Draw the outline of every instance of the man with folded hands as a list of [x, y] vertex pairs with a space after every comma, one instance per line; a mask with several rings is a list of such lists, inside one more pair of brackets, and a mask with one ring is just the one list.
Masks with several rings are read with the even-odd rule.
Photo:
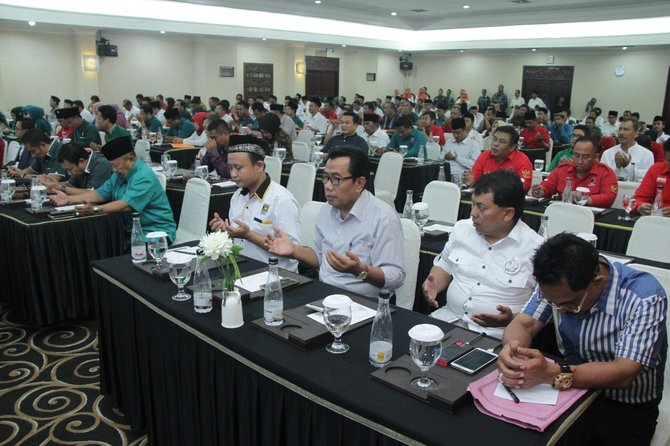
[[65, 204], [67, 203], [67, 195], [76, 195], [101, 186], [112, 174], [112, 170], [111, 166], [105, 157], [98, 152], [92, 152], [88, 151], [81, 145], [74, 143], [67, 143], [62, 146], [58, 155], [58, 161], [69, 176], [66, 182], [62, 183], [50, 180], [47, 177], [39, 181], [57, 194], [51, 197], [54, 202]]
[[[231, 135], [228, 150], [228, 163], [231, 178], [239, 188], [232, 196], [227, 220], [222, 219], [217, 212], [209, 223], [211, 230], [223, 230], [229, 233], [236, 245], [242, 246], [244, 255], [266, 263], [268, 262], [269, 254], [265, 246], [265, 237], [273, 232], [273, 227], [281, 227], [293, 243], [300, 244], [300, 208], [293, 194], [278, 183], [274, 182], [265, 172], [264, 157], [269, 154], [269, 148], [264, 142], [250, 135]], [[279, 266], [288, 270], [298, 272], [298, 261], [287, 257], [279, 257]]]
[[584, 136], [576, 140], [572, 152], [573, 162], [565, 162], [554, 169], [545, 181], [532, 186], [532, 195], [539, 198], [550, 197], [557, 193], [561, 197], [566, 185], [566, 179], [570, 177], [573, 191], [578, 187], [588, 188], [590, 192], [586, 205], [606, 208], [610, 207], [616, 198], [618, 189], [618, 181], [615, 173], [610, 167], [598, 161], [598, 154], [597, 142], [592, 136]]
[[485, 331], [488, 335], [500, 338], [505, 327], [521, 309], [532, 293], [536, 283], [532, 275], [530, 258], [541, 243], [541, 237], [521, 220], [525, 203], [523, 186], [517, 174], [509, 170], [497, 170], [479, 178], [473, 185], [471, 219], [457, 221], [442, 252], [434, 261], [434, 265], [421, 288], [431, 306], [438, 307], [437, 295], [446, 289], [446, 305], [430, 314], [432, 317], [464, 325], [476, 331]]
[[[667, 349], [667, 334], [666, 330], [667, 302], [666, 292], [653, 276], [617, 262], [612, 263], [599, 255], [595, 247], [575, 235], [563, 233], [551, 238], [541, 245], [532, 259], [533, 274], [539, 285], [523, 310], [506, 328], [503, 337], [503, 347], [498, 360], [501, 381], [511, 388], [529, 388], [541, 384], [548, 384], [561, 391], [573, 388], [605, 389], [592, 408], [593, 416], [588, 426], [590, 437], [585, 443], [591, 445], [649, 445], [654, 434], [662, 392]], [[532, 340], [552, 318], [557, 329], [558, 345], [562, 358], [558, 362], [548, 361], [539, 350], [530, 348]]]

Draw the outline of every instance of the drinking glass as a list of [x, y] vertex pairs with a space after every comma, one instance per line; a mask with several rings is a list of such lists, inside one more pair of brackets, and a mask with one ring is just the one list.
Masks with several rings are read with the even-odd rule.
[[37, 185], [32, 187], [30, 193], [31, 209], [34, 211], [40, 211], [42, 208], [43, 202], [46, 198], [47, 194], [46, 186], [41, 185]]
[[440, 140], [439, 136], [431, 136], [432, 142], [435, 143], [439, 144], [439, 140]]
[[575, 201], [578, 205], [583, 206], [586, 204], [590, 193], [590, 189], [583, 187], [577, 187], [575, 191]]
[[163, 153], [161, 156], [161, 166], [162, 166], [165, 173], [167, 176], [167, 162], [171, 160], [171, 158], [169, 154], [167, 154]]
[[320, 146], [323, 139], [323, 135], [319, 134], [316, 134], [314, 135], [315, 145]]
[[277, 148], [276, 151], [276, 155], [272, 155], [275, 156], [283, 163], [283, 162], [286, 157], [286, 149], [284, 148]]
[[167, 178], [171, 178], [174, 177], [178, 169], [177, 160], [168, 160], [166, 164], [166, 168], [164, 168], [164, 171]]
[[191, 296], [183, 290], [190, 279], [192, 271], [190, 257], [184, 258], [179, 258], [168, 257], [169, 271], [170, 280], [178, 287], [178, 293], [172, 296], [172, 300], [179, 301], [184, 301], [189, 300]]
[[15, 180], [11, 179], [2, 179], [0, 185], [0, 197], [2, 202], [10, 202], [16, 190], [16, 184]]
[[209, 166], [203, 165], [201, 166], [197, 166], [195, 169], [195, 176], [201, 179], [206, 180], [209, 174], [208, 167]]
[[147, 239], [149, 252], [152, 258], [155, 260], [156, 264], [152, 269], [153, 272], [160, 269], [161, 262], [167, 251], [167, 233], [160, 231], [152, 232], [147, 234]]
[[156, 133], [154, 132], [149, 132], [149, 141], [152, 145], [156, 143]]
[[414, 212], [414, 219], [419, 228], [421, 237], [424, 233], [423, 228], [427, 222], [429, 218], [430, 211], [428, 203], [423, 202], [418, 202], [413, 204], [412, 209]]
[[422, 390], [430, 390], [438, 387], [438, 382], [426, 376], [429, 370], [435, 364], [441, 355], [442, 347], [441, 342], [444, 334], [439, 327], [429, 324], [419, 324], [409, 330], [410, 341], [409, 348], [411, 358], [420, 370], [420, 377], [412, 380], [411, 386]]
[[542, 172], [544, 168], [545, 162], [545, 161], [540, 159], [536, 159], [535, 161], [534, 159], [534, 170], [537, 172]]
[[400, 145], [399, 147], [400, 153], [401, 153], [403, 157], [405, 157], [408, 150], [408, 146], [406, 145]]
[[630, 197], [627, 193], [623, 195], [622, 203], [624, 207], [626, 214], [625, 216], [619, 216], [618, 219], [621, 220], [631, 221], [633, 219], [630, 214], [636, 203], [636, 199], [634, 195]]
[[461, 175], [456, 174], [452, 174], [451, 177], [451, 182], [455, 184], [459, 189], [462, 188], [462, 180]]
[[341, 341], [341, 337], [346, 330], [351, 322], [352, 315], [351, 310], [352, 301], [348, 296], [342, 295], [330, 295], [325, 298], [323, 302], [324, 309], [323, 314], [325, 325], [334, 337], [334, 341], [325, 348], [328, 352], [334, 354], [343, 354], [349, 350], [349, 346]]

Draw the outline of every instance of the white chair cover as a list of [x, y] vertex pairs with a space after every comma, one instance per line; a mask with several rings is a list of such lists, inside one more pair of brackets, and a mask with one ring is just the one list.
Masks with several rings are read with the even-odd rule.
[[396, 297], [396, 304], [397, 306], [411, 310], [413, 309], [416, 293], [416, 283], [417, 281], [420, 245], [421, 240], [419, 230], [416, 224], [408, 219], [400, 218], [403, 231], [404, 264], [406, 276], [402, 286], [395, 291]]
[[297, 142], [298, 141], [300, 141], [308, 143], [311, 142], [314, 136], [314, 132], [310, 130], [301, 130], [298, 134]]
[[273, 181], [280, 184], [281, 183], [282, 163], [279, 158], [271, 156], [266, 156], [264, 161], [266, 166], [265, 171], [270, 177]]
[[12, 141], [7, 144], [6, 149], [3, 160], [4, 164], [6, 164], [14, 160], [17, 156], [19, 152], [20, 148], [20, 143], [16, 141]]
[[437, 160], [441, 151], [441, 149], [438, 143], [434, 143], [432, 142], [426, 144], [427, 159], [430, 160]]
[[628, 181], [618, 181], [618, 190], [617, 195], [614, 202], [611, 207], [618, 209], [624, 209], [623, 202], [623, 198], [624, 194], [630, 196], [634, 195], [635, 191], [636, 191], [640, 184], [636, 182]]
[[307, 143], [302, 141], [297, 140], [292, 142], [292, 148], [293, 156], [295, 160], [305, 161], [309, 162], [311, 153], [309, 147]]
[[422, 201], [428, 204], [430, 208], [430, 212], [429, 219], [451, 223], [455, 223], [458, 219], [458, 213], [461, 195], [459, 187], [450, 182], [440, 181], [431, 181], [424, 189]]
[[300, 235], [301, 245], [314, 249], [315, 247], [316, 218], [321, 208], [326, 202], [308, 201], [301, 207], [300, 218], [301, 228]]
[[562, 232], [575, 233], [593, 233], [594, 215], [589, 207], [566, 203], [559, 202], [553, 203], [546, 208], [545, 215], [548, 216], [548, 234], [550, 237]]
[[374, 177], [375, 196], [386, 202], [395, 209], [394, 201], [397, 195], [400, 176], [402, 169], [403, 157], [399, 153], [391, 152], [385, 152], [380, 159], [377, 171]]
[[667, 217], [653, 216], [644, 216], [636, 221], [630, 238], [628, 243], [626, 255], [643, 258], [655, 261], [670, 262], [670, 221]]
[[295, 197], [300, 207], [312, 200], [313, 194], [313, 186], [315, 182], [316, 174], [316, 169], [313, 164], [305, 163], [294, 163], [291, 168], [287, 188]]
[[176, 233], [175, 244], [189, 241], [198, 240], [205, 234], [207, 228], [210, 197], [211, 193], [211, 186], [207, 181], [199, 178], [192, 178], [186, 184], [178, 227]]
[[134, 147], [136, 156], [138, 159], [145, 160], [150, 159], [150, 145], [148, 141], [144, 140], [137, 140]]

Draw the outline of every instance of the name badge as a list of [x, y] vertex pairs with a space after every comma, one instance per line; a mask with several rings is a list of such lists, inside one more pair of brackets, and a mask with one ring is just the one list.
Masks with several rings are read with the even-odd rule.
[[516, 274], [520, 271], [521, 265], [521, 264], [518, 259], [514, 258], [512, 258], [505, 263], [504, 268], [505, 272], [509, 274]]

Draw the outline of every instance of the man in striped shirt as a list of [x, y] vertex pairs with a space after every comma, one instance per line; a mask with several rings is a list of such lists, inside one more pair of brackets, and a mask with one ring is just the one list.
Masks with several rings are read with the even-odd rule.
[[[533, 272], [539, 286], [522, 311], [506, 328], [498, 364], [503, 383], [513, 388], [527, 388], [545, 382], [562, 391], [571, 387], [604, 389], [603, 394], [596, 403], [589, 444], [649, 444], [654, 434], [663, 385], [663, 375], [667, 351], [666, 315], [667, 299], [665, 291], [653, 276], [633, 269], [620, 263], [611, 263], [599, 256], [595, 247], [576, 236], [564, 233], [551, 238], [538, 249], [533, 259]], [[564, 359], [556, 363], [546, 361], [540, 350], [529, 348], [533, 338], [552, 317], [559, 330], [558, 344]]]

